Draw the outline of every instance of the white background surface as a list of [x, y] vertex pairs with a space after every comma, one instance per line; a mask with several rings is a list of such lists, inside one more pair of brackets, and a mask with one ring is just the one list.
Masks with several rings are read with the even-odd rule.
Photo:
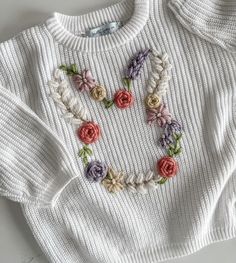
[[[30, 0], [8, 0], [6, 1], [0, 0], [0, 42], [6, 40], [26, 28], [39, 23], [45, 20], [51, 12], [56, 11], [67, 14], [75, 15], [87, 12], [118, 2], [118, 0], [72, 0], [68, 1], [62, 0], [55, 0], [51, 1], [47, 0], [34, 1]], [[16, 203], [0, 198], [0, 263], [48, 263], [34, 239], [25, 221], [21, 211], [20, 206]], [[236, 239], [210, 245], [209, 246], [190, 256], [175, 260], [169, 261], [165, 263], [197, 263], [201, 262], [206, 263], [236, 263]], [[150, 262], [142, 262], [145, 263], [152, 263]]]

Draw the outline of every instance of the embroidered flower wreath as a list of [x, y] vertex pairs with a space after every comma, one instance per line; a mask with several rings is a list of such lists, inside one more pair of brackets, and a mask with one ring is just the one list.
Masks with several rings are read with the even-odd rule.
[[149, 49], [144, 50], [146, 51], [140, 52], [132, 59], [125, 73], [125, 77], [123, 77], [123, 82], [125, 87], [123, 89], [119, 89], [115, 94], [113, 99], [107, 99], [107, 93], [105, 87], [100, 84], [96, 83], [95, 79], [94, 79], [90, 70], [85, 69], [80, 73], [75, 63], [69, 66], [65, 65], [62, 65], [58, 68], [62, 70], [68, 75], [71, 76], [73, 80], [76, 85], [77, 90], [81, 92], [86, 91], [90, 92], [91, 97], [96, 101], [103, 102], [106, 108], [109, 108], [115, 104], [119, 109], [125, 109], [129, 107], [133, 104], [134, 100], [133, 95], [131, 91], [132, 81], [136, 79], [139, 75], [142, 67], [150, 51]]
[[[100, 182], [111, 193], [117, 192], [126, 189], [135, 192], [146, 192], [147, 189], [155, 189], [158, 184], [163, 184], [178, 173], [179, 166], [174, 157], [181, 153], [181, 147], [180, 143], [182, 136], [182, 127], [180, 123], [173, 118], [162, 98], [166, 93], [170, 77], [169, 73], [171, 66], [168, 60], [168, 56], [166, 53], [162, 55], [153, 49], [147, 49], [138, 53], [131, 61], [126, 71], [123, 81], [126, 88], [118, 90], [115, 94], [113, 99], [108, 99], [106, 89], [100, 84], [95, 81], [90, 71], [86, 69], [79, 73], [76, 64], [70, 66], [62, 65], [55, 71], [54, 78], [49, 84], [51, 91], [50, 95], [57, 104], [64, 112], [63, 117], [73, 124], [78, 125], [77, 134], [78, 138], [84, 143], [78, 154], [85, 166], [85, 175], [88, 180], [94, 182]], [[134, 102], [134, 97], [131, 91], [131, 84], [139, 75], [142, 67], [149, 54], [152, 65], [152, 71], [148, 85], [148, 93], [144, 101], [146, 106], [147, 114], [147, 123], [150, 125], [154, 123], [163, 129], [163, 133], [159, 141], [160, 145], [166, 149], [167, 155], [158, 160], [156, 166], [155, 171], [149, 171], [145, 174], [141, 173], [138, 177], [133, 174], [127, 174], [122, 171], [117, 171], [105, 163], [98, 160], [89, 160], [93, 154], [92, 150], [89, 146], [101, 138], [101, 130], [99, 125], [93, 121], [88, 119], [86, 110], [79, 102], [77, 97], [74, 97], [68, 83], [63, 77], [63, 70], [68, 75], [72, 76], [78, 91], [89, 91], [92, 98], [98, 101], [102, 101], [107, 109], [114, 105], [121, 109], [125, 109], [131, 106]]]

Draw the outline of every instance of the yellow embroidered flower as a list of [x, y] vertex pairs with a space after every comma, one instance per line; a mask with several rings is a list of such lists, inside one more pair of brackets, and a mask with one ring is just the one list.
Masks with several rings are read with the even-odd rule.
[[106, 177], [103, 179], [102, 183], [106, 189], [110, 192], [114, 193], [120, 191], [124, 189], [124, 181], [123, 183], [124, 176], [122, 172], [117, 172], [115, 171], [111, 168], [110, 167]]
[[97, 101], [102, 101], [106, 96], [106, 89], [102, 86], [96, 85], [98, 86], [96, 86], [92, 89], [90, 93], [93, 99]]
[[158, 108], [160, 106], [161, 102], [161, 97], [160, 97], [156, 94], [151, 94], [147, 95], [147, 96], [145, 100], [145, 102], [148, 108], [151, 109]]

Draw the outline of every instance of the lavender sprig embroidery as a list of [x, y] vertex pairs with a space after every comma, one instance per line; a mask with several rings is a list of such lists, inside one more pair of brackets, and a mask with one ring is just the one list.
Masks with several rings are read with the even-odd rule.
[[141, 69], [142, 68], [145, 61], [150, 51], [150, 49], [145, 49], [144, 51], [140, 51], [131, 61], [125, 73], [125, 79], [133, 80], [137, 78], [139, 76]]
[[181, 150], [180, 141], [182, 137], [182, 125], [177, 121], [172, 119], [171, 122], [167, 123], [166, 124], [164, 128], [164, 132], [159, 141], [161, 146], [166, 149], [167, 149], [168, 155], [172, 157], [181, 153]]
[[165, 126], [165, 131], [167, 134], [171, 134], [176, 133], [178, 134], [182, 132], [182, 125], [177, 121], [172, 119], [170, 123], [166, 123], [168, 124]]
[[160, 145], [164, 148], [168, 148], [171, 143], [173, 143], [173, 139], [171, 134], [169, 134], [163, 133], [160, 139], [159, 138]]

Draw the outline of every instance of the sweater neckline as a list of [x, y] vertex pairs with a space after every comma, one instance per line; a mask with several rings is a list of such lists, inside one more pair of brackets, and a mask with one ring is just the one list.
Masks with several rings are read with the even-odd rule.
[[[149, 9], [151, 0], [122, 0], [122, 1], [104, 8], [81, 15], [75, 16], [66, 15], [61, 13], [55, 12], [46, 20], [46, 27], [56, 41], [66, 46], [71, 49], [83, 51], [88, 51], [95, 52], [107, 50], [115, 48], [127, 42], [136, 37], [146, 24], [149, 17], [150, 10]], [[115, 21], [120, 21], [124, 24], [114, 32], [109, 34], [92, 37], [85, 37], [79, 34], [80, 32], [94, 27], [100, 26], [105, 23], [112, 22]]]
[[169, 8], [173, 11], [176, 17], [182, 25], [190, 31], [209, 41], [218, 45], [232, 52], [236, 52], [236, 25], [235, 21], [236, 7], [236, 1], [216, 0], [204, 0], [206, 1], [198, 0], [170, 0], [168, 4]]

